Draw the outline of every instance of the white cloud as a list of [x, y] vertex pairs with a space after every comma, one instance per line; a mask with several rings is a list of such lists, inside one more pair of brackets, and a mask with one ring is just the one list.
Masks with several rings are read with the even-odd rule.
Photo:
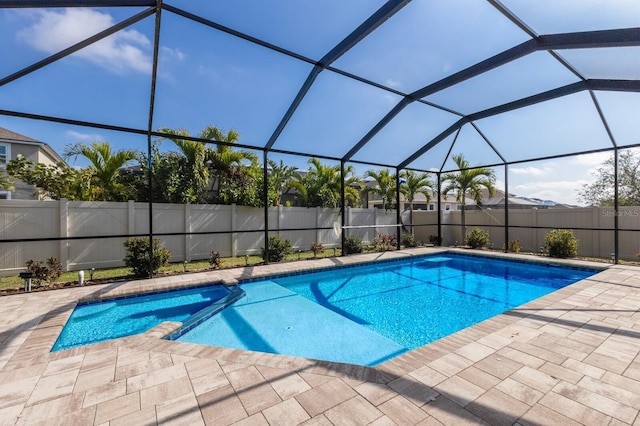
[[164, 46], [160, 48], [162, 49], [161, 50], [165, 60], [177, 60], [181, 61], [185, 59], [186, 55], [181, 51], [178, 49], [172, 49]]
[[547, 200], [551, 200], [563, 203], [576, 204], [578, 203], [576, 198], [577, 192], [585, 184], [591, 183], [588, 180], [580, 179], [578, 180], [565, 180], [543, 181], [528, 182], [510, 186], [510, 192], [518, 195]]
[[385, 85], [389, 87], [394, 89], [398, 89], [401, 85], [401, 83], [392, 79], [388, 79], [385, 81]]
[[598, 152], [600, 153], [585, 154], [571, 157], [573, 163], [582, 165], [591, 166], [599, 166], [612, 156], [612, 152]]
[[[86, 8], [71, 8], [60, 10], [44, 10], [35, 12], [30, 16], [35, 17], [35, 22], [18, 33], [18, 37], [35, 49], [51, 54], [58, 52], [116, 24], [111, 15]], [[101, 67], [113, 72], [121, 74], [131, 71], [150, 74], [152, 65], [151, 48], [152, 43], [145, 35], [135, 30], [128, 29], [120, 31], [85, 48], [75, 53], [74, 56], [83, 58]]]
[[69, 130], [64, 133], [68, 136], [73, 139], [81, 141], [96, 141], [103, 140], [103, 139], [100, 135], [96, 134], [88, 134], [77, 132], [70, 130]]
[[548, 173], [548, 169], [528, 166], [530, 167], [518, 168], [511, 168], [510, 167], [509, 172], [516, 174], [527, 175], [532, 175], [536, 176], [541, 175]]

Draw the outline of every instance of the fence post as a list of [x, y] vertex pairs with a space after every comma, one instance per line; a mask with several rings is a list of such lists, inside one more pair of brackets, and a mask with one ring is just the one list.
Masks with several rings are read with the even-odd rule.
[[374, 227], [370, 229], [374, 230], [373, 231], [374, 233], [373, 238], [372, 240], [370, 234], [371, 230], [367, 230], [367, 232], [369, 235], [369, 242], [370, 244], [374, 242], [372, 241], [375, 241], [377, 229], [375, 226], [379, 225], [378, 224], [378, 212], [377, 214], [378, 209], [374, 208], [373, 211], [373, 223]]
[[320, 220], [321, 208], [318, 206], [316, 206], [316, 218], [315, 222], [316, 232], [316, 236], [315, 241], [320, 242], [321, 242], [321, 232], [319, 228], [320, 226]]
[[231, 256], [236, 258], [237, 254], [237, 240], [235, 231], [237, 226], [237, 205], [232, 203], [231, 208], [231, 212], [230, 216], [231, 224]]
[[192, 229], [191, 206], [189, 202], [184, 205], [184, 233], [185, 231], [184, 240], [184, 261], [191, 261], [191, 235]]
[[68, 240], [66, 239], [68, 236], [68, 226], [69, 228], [68, 219], [68, 200], [65, 198], [61, 198], [59, 201], [59, 237], [64, 239], [59, 240], [59, 255], [58, 257], [64, 271], [69, 271], [68, 258]]
[[131, 200], [128, 200], [127, 205], [127, 224], [128, 228], [127, 231], [128, 235], [131, 235], [135, 234], [135, 201]]
[[[592, 250], [591, 256], [600, 256], [600, 231], [590, 231], [592, 240], [591, 244]], [[595, 206], [591, 207], [592, 213], [592, 218], [590, 226], [592, 229], [596, 228], [600, 229], [600, 221], [599, 208]]]

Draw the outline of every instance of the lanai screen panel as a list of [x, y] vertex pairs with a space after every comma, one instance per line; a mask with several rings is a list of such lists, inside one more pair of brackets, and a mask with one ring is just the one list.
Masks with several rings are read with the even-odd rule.
[[464, 114], [470, 114], [536, 94], [577, 82], [579, 78], [570, 71], [548, 52], [536, 52], [435, 93], [425, 98], [426, 100], [460, 112]]
[[[30, 59], [49, 57], [128, 19], [134, 18], [132, 24], [113, 34], [16, 79], [5, 80], [0, 87], [0, 109], [128, 127], [138, 127], [147, 120], [148, 115], [153, 51], [152, 47], [154, 24], [153, 16], [136, 16], [140, 9], [101, 8], [91, 9], [68, 8], [64, 9], [24, 9], [20, 11], [3, 11], [3, 18], [11, 23], [10, 28], [17, 32], [2, 39], [3, 55], [11, 65], [8, 71], [13, 74], [24, 68], [25, 61], [11, 59], [25, 56]], [[26, 132], [44, 141], [54, 143], [49, 137]], [[53, 149], [62, 151], [56, 144]]]
[[354, 29], [386, 2], [379, 0], [355, 0], [351, 1], [333, 0], [314, 2], [291, 0], [254, 1], [250, 0], [224, 0], [208, 1], [174, 0], [166, 3], [224, 26], [299, 54], [313, 60], [319, 60]]
[[288, 124], [273, 146], [274, 149], [302, 152], [340, 158], [401, 99], [398, 95], [330, 71], [323, 71], [318, 76]]
[[418, 89], [526, 40], [528, 36], [484, 0], [434, 0], [411, 2], [336, 62], [334, 66], [407, 93]]
[[309, 64], [175, 14], [164, 11], [161, 29], [154, 121], [154, 128], [168, 127], [174, 129], [185, 128], [195, 137], [206, 126], [215, 125], [227, 130], [234, 129], [240, 133], [240, 143], [258, 147], [264, 146], [277, 122], [283, 114], [311, 68]]

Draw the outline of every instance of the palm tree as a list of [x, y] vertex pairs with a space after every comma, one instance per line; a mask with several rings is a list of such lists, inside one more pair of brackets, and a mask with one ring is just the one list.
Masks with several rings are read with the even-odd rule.
[[124, 150], [112, 151], [109, 143], [105, 141], [94, 141], [89, 146], [82, 143], [73, 145], [67, 145], [63, 154], [65, 159], [74, 158], [81, 156], [87, 159], [91, 164], [89, 168], [98, 184], [96, 198], [105, 201], [126, 201], [129, 195], [126, 187], [119, 182], [120, 170], [130, 162], [137, 158], [137, 152], [134, 150]]
[[[182, 158], [178, 166], [180, 170], [179, 174], [180, 178], [180, 183], [170, 190], [169, 188], [164, 188], [177, 195], [177, 201], [185, 203], [196, 202], [202, 201], [209, 182], [210, 174], [205, 162], [206, 156], [206, 151], [205, 144], [188, 139], [191, 137], [188, 131], [184, 129], [173, 130], [168, 128], [160, 128], [159, 132], [171, 135], [168, 139], [176, 145]], [[168, 200], [174, 200], [174, 195], [168, 194]]]
[[[225, 185], [231, 187], [250, 187], [251, 190], [255, 190], [255, 185], [249, 185], [245, 180], [247, 173], [243, 168], [248, 162], [251, 166], [257, 164], [257, 155], [249, 151], [236, 151], [229, 145], [237, 142], [240, 134], [233, 129], [226, 133], [215, 126], [208, 126], [201, 130], [197, 138], [226, 143], [227, 144], [216, 144], [215, 150], [202, 142], [191, 140], [191, 136], [187, 130], [182, 129], [174, 130], [166, 128], [159, 129], [160, 132], [174, 136], [166, 137], [176, 145], [184, 159], [184, 163], [181, 167], [179, 190], [180, 202], [200, 202], [206, 199], [207, 186], [211, 183], [211, 187], [218, 189], [218, 198], [224, 198], [219, 195], [226, 190]], [[225, 201], [236, 202], [233, 198]]]
[[223, 142], [226, 144], [217, 144], [215, 149], [207, 148], [205, 154], [205, 159], [208, 163], [210, 168], [225, 173], [229, 173], [232, 169], [237, 168], [248, 163], [253, 164], [257, 163], [258, 159], [257, 155], [251, 151], [243, 150], [234, 150], [231, 145], [237, 143], [240, 137], [239, 133], [232, 129], [226, 133], [215, 126], [208, 126], [202, 130], [199, 137], [203, 139], [206, 139], [218, 142]]
[[261, 200], [260, 193], [262, 186], [259, 182], [262, 178], [259, 168], [258, 157], [255, 153], [247, 150], [235, 150], [231, 145], [236, 144], [240, 137], [239, 133], [233, 129], [225, 132], [214, 126], [209, 126], [201, 131], [200, 137], [206, 139], [218, 142], [224, 142], [224, 144], [216, 144], [215, 150], [207, 146], [205, 153], [205, 160], [210, 170], [213, 179], [212, 188], [218, 188], [216, 201], [228, 204], [259, 205]]
[[400, 175], [403, 180], [400, 187], [400, 191], [405, 197], [409, 204], [411, 228], [411, 232], [413, 235], [413, 204], [416, 194], [420, 193], [425, 196], [427, 205], [430, 202], [434, 185], [430, 178], [428, 173], [420, 173], [410, 170], [403, 170]]
[[[306, 174], [299, 174], [290, 182], [291, 186], [297, 190], [302, 198], [302, 204], [307, 207], [312, 207], [317, 206], [335, 208], [341, 206], [341, 184], [340, 165], [330, 166], [323, 164], [316, 158], [311, 158], [308, 162], [310, 166]], [[344, 185], [346, 202], [351, 205], [358, 205], [360, 198], [360, 179], [354, 175], [354, 170], [353, 166], [347, 166], [344, 171], [345, 175], [345, 180]]]
[[465, 199], [468, 194], [477, 204], [481, 204], [483, 192], [483, 188], [487, 189], [490, 196], [494, 195], [496, 190], [495, 185], [496, 178], [495, 173], [492, 169], [485, 167], [479, 167], [471, 168], [469, 162], [465, 160], [462, 154], [458, 154], [451, 157], [458, 167], [459, 171], [445, 174], [442, 178], [442, 183], [447, 183], [442, 192], [444, 197], [452, 190], [456, 190], [456, 200], [461, 206], [461, 227], [463, 239], [466, 239], [466, 234]]
[[378, 171], [374, 170], [368, 170], [365, 174], [365, 178], [372, 178], [376, 184], [374, 187], [367, 188], [367, 191], [379, 195], [382, 200], [383, 208], [388, 210], [391, 209], [395, 200], [396, 192], [396, 175], [390, 173], [389, 169], [382, 169]]
[[410, 170], [403, 170], [400, 175], [403, 180], [401, 183], [400, 191], [405, 197], [407, 202], [409, 202], [409, 209], [413, 211], [413, 203], [416, 195], [420, 193], [425, 196], [427, 205], [431, 200], [434, 185], [428, 173], [420, 173]]
[[273, 201], [272, 205], [277, 206], [281, 204], [281, 199], [284, 192], [290, 186], [290, 182], [298, 175], [297, 168], [293, 166], [286, 166], [281, 159], [279, 164], [278, 164], [272, 160], [268, 160], [269, 167], [271, 169], [268, 176], [269, 180], [268, 184], [269, 188], [269, 198], [274, 200]]

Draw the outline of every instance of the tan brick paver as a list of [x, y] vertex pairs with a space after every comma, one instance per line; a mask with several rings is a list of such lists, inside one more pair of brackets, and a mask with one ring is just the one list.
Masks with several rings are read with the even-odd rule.
[[[230, 282], [247, 276], [350, 262], [428, 253], [437, 249], [420, 249], [389, 253], [300, 262], [243, 269], [219, 271], [123, 283], [3, 297], [0, 307], [0, 424], [140, 425], [144, 424], [271, 425], [294, 424], [450, 425], [467, 424], [571, 425], [640, 424], [640, 267], [616, 265], [588, 279], [406, 354], [373, 368], [160, 340], [161, 334], [176, 327], [166, 323], [150, 333], [55, 353], [48, 352], [78, 299], [226, 280]], [[527, 255], [507, 255], [527, 259]]]

